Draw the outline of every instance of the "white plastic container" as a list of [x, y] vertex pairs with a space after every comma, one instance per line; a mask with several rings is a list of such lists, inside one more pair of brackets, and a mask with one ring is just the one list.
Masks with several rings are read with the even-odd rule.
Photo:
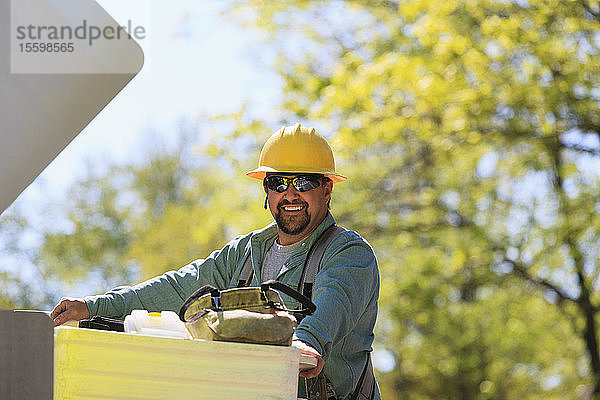
[[132, 313], [125, 318], [124, 325], [125, 332], [153, 336], [177, 338], [185, 339], [190, 338], [185, 326], [176, 313], [172, 311], [154, 312], [149, 313], [147, 310], [133, 310]]

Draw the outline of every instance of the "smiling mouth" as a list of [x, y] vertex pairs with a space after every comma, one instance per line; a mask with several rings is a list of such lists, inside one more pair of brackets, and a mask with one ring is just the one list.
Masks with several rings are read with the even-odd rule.
[[295, 211], [299, 211], [303, 209], [303, 206], [301, 205], [289, 205], [285, 206], [282, 206], [283, 210], [286, 211], [292, 212]]

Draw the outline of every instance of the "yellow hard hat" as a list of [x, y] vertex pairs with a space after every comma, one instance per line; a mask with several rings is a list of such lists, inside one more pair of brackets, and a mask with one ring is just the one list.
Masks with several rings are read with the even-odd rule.
[[325, 138], [320, 135], [314, 128], [302, 127], [300, 122], [293, 126], [285, 126], [271, 136], [263, 147], [259, 159], [258, 168], [246, 173], [250, 177], [263, 180], [268, 172], [291, 173], [308, 173], [323, 174], [334, 182], [346, 181], [346, 177], [335, 172], [335, 163], [333, 153]]

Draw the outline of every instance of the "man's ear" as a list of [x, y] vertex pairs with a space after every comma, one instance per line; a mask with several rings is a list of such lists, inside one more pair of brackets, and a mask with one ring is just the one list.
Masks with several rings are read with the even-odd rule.
[[333, 181], [329, 179], [328, 179], [323, 182], [324, 189], [327, 196], [328, 195], [330, 198], [333, 188]]

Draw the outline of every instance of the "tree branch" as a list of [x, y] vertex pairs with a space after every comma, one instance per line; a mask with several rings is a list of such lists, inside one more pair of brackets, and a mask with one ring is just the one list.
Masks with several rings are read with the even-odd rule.
[[526, 280], [536, 285], [536, 286], [540, 286], [550, 290], [556, 294], [559, 298], [559, 303], [566, 301], [570, 301], [576, 304], [577, 300], [572, 298], [561, 289], [555, 285], [548, 281], [544, 279], [535, 277], [529, 273], [526, 267], [521, 264], [505, 258], [504, 261], [513, 264], [513, 270], [520, 276]]
[[598, 11], [593, 10], [585, 0], [582, 0], [581, 3], [588, 14], [589, 13], [596, 21], [600, 22], [600, 12]]
[[575, 151], [588, 153], [596, 156], [600, 156], [600, 150], [585, 146], [579, 145], [580, 144], [574, 145], [569, 145], [562, 143], [561, 143], [560, 147]]

